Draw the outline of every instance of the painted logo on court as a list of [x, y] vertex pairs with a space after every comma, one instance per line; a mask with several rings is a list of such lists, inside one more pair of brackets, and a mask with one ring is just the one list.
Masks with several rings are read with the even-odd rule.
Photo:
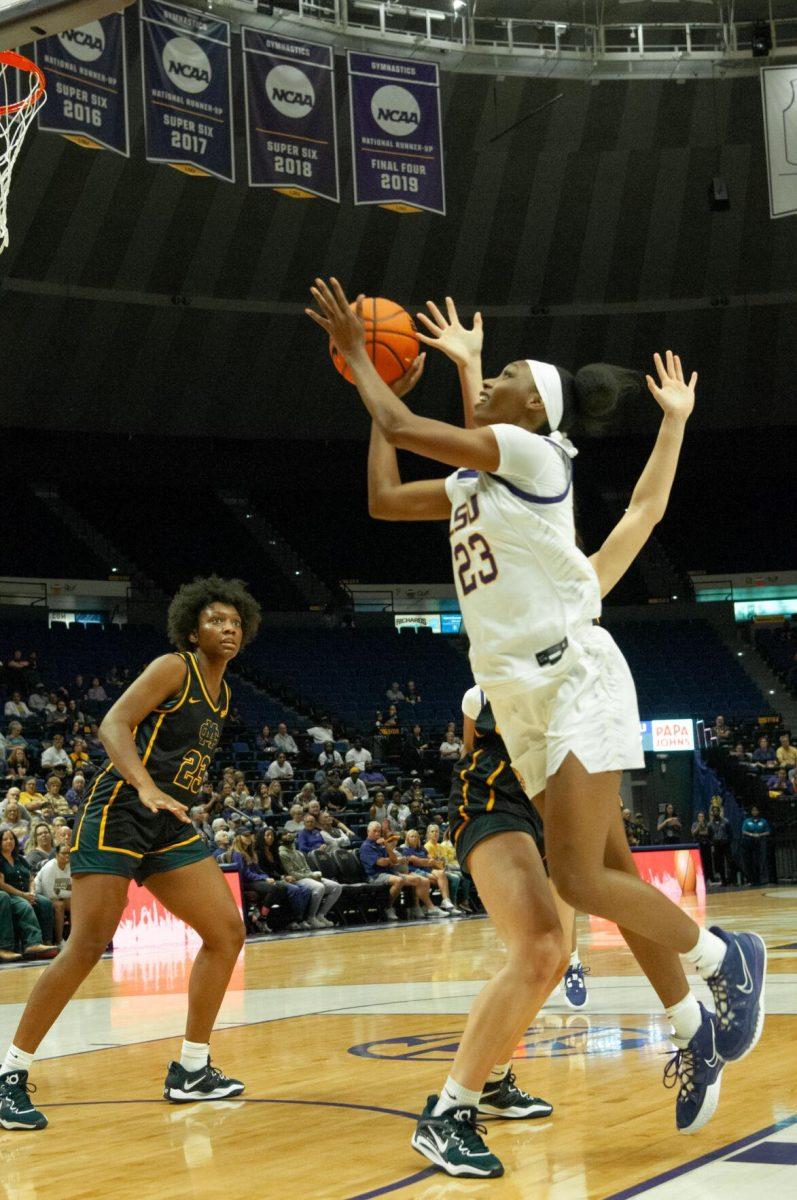
[[405, 138], [414, 133], [420, 123], [421, 117], [419, 105], [414, 96], [409, 90], [398, 85], [392, 84], [378, 88], [371, 99], [371, 110], [374, 120], [384, 131], [397, 138]]
[[167, 75], [178, 88], [186, 93], [197, 94], [203, 91], [210, 85], [212, 74], [210, 61], [201, 46], [190, 38], [183, 36], [178, 36], [171, 39], [165, 46], [162, 53], [163, 66]]
[[[566, 1058], [580, 1055], [599, 1056], [614, 1056], [633, 1050], [657, 1050], [669, 1040], [664, 1030], [654, 1027], [640, 1028], [591, 1025], [587, 1017], [575, 1017], [558, 1029], [532, 1028], [518, 1044], [514, 1059], [519, 1060], [535, 1058]], [[348, 1052], [356, 1056], [371, 1059], [416, 1062], [451, 1062], [455, 1057], [463, 1030], [420, 1034], [364, 1043], [350, 1047]]]
[[295, 66], [283, 63], [276, 66], [268, 73], [265, 83], [267, 98], [276, 110], [290, 119], [304, 118], [313, 109], [315, 102], [315, 93], [312, 83], [305, 73]]
[[85, 62], [91, 62], [100, 58], [105, 49], [105, 34], [100, 21], [93, 21], [79, 28], [60, 33], [58, 39], [62, 46], [73, 58]]

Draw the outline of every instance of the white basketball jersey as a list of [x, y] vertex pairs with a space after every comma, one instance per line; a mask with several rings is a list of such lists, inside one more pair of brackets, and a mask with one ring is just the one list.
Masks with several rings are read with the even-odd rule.
[[470, 659], [474, 677], [487, 696], [514, 694], [539, 681], [543, 668], [535, 655], [562, 642], [580, 626], [601, 615], [600, 587], [594, 569], [575, 543], [572, 488], [572, 462], [564, 450], [553, 441], [509, 424], [492, 426], [499, 445], [500, 461], [496, 474], [460, 469], [445, 480], [451, 505], [450, 536], [455, 581], [470, 646]]

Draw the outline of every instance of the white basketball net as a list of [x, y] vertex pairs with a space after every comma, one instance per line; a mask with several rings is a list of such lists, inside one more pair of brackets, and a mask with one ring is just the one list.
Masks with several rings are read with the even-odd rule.
[[28, 128], [36, 113], [45, 99], [43, 76], [36, 66], [21, 56], [9, 51], [0, 53], [0, 254], [8, 245], [7, 205], [13, 167]]

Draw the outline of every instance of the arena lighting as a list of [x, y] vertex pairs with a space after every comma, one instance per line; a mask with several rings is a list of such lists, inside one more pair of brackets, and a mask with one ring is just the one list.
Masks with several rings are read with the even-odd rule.
[[454, 12], [457, 13], [466, 7], [466, 0], [452, 0], [452, 7]]

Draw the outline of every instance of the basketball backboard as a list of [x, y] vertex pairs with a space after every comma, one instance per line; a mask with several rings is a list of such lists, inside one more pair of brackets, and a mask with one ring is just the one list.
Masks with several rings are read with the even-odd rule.
[[82, 25], [127, 7], [134, 0], [0, 0], [0, 51], [27, 45], [41, 37], [53, 35]]

